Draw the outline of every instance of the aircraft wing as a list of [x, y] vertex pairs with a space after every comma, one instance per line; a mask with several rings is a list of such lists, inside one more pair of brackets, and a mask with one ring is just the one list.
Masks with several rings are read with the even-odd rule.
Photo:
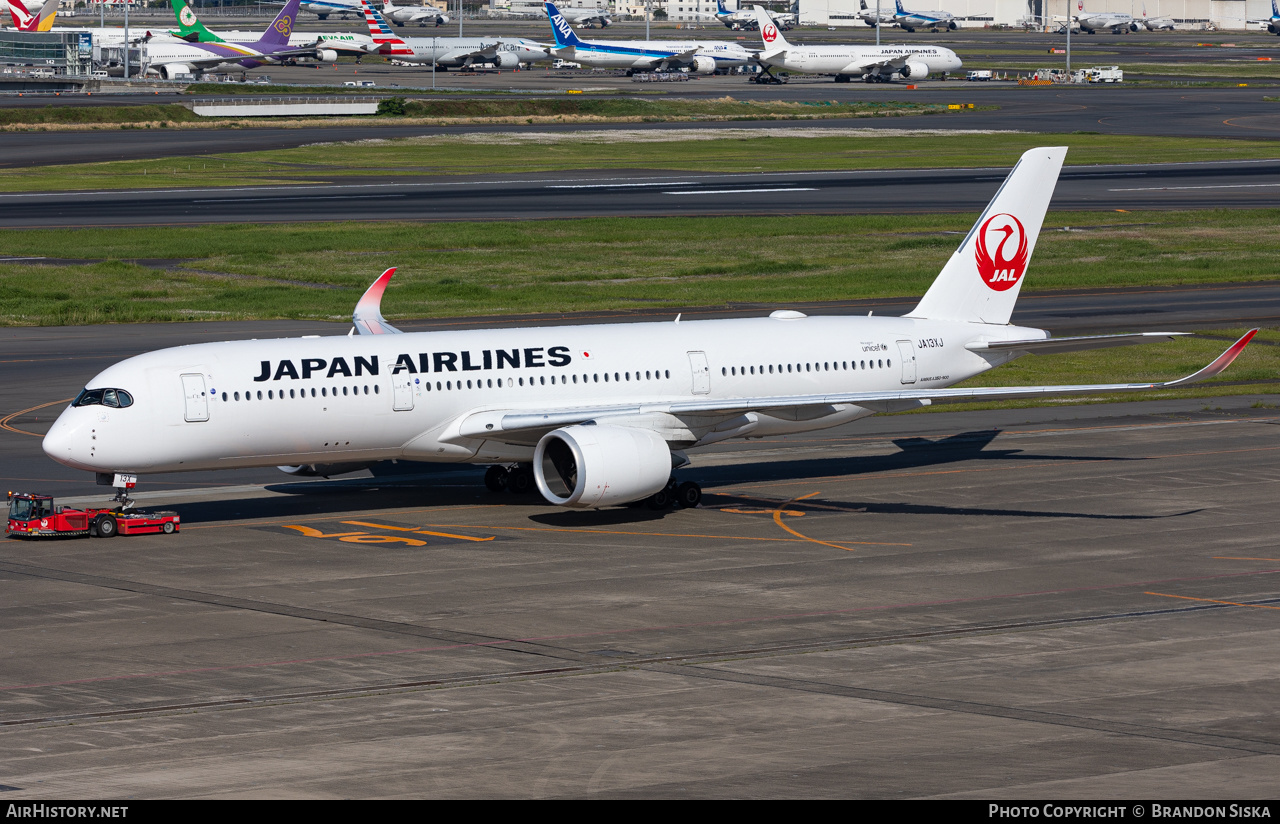
[[397, 334], [402, 332], [388, 323], [383, 317], [380, 310], [381, 299], [396, 269], [391, 267], [383, 273], [366, 291], [356, 305], [353, 314], [354, 331], [358, 331], [362, 335]]
[[1033, 354], [1046, 354], [1081, 351], [1100, 348], [1108, 348], [1171, 340], [1192, 334], [1183, 332], [1150, 332], [1140, 333], [1052, 338], [1015, 341], [978, 341], [967, 344], [965, 348], [975, 352], [1021, 351]]
[[880, 411], [896, 411], [930, 404], [933, 400], [987, 401], [1100, 393], [1118, 393], [1163, 390], [1195, 383], [1220, 374], [1235, 360], [1259, 330], [1252, 329], [1207, 366], [1189, 376], [1162, 383], [1089, 384], [1078, 385], [917, 389], [744, 398], [697, 398], [648, 404], [613, 405], [572, 409], [526, 410], [495, 410], [473, 414], [460, 421], [457, 438], [498, 438], [505, 433], [523, 433], [526, 438], [531, 434], [589, 421], [605, 422], [610, 417], [624, 418], [648, 414], [695, 415], [734, 415], [749, 412], [768, 412], [807, 407], [857, 405]]
[[[911, 58], [911, 55], [907, 54], [887, 60], [875, 62], [859, 67], [859, 70], [866, 73], [872, 72], [882, 74], [895, 72], [901, 70]], [[844, 72], [850, 72], [850, 67], [846, 67]]]

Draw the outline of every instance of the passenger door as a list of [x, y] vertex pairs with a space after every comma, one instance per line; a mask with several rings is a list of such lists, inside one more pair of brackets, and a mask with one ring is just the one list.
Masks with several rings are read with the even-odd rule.
[[203, 422], [209, 420], [208, 401], [203, 374], [182, 374], [181, 378], [184, 394], [184, 419], [188, 422]]
[[707, 356], [701, 351], [688, 352], [692, 373], [692, 394], [708, 394], [710, 390], [710, 371]]
[[914, 384], [916, 381], [916, 356], [913, 343], [908, 340], [898, 340], [897, 344], [900, 351], [901, 366], [902, 370], [901, 381], [902, 384]]
[[[414, 407], [414, 375], [406, 371], [392, 374], [393, 404], [393, 411], [411, 411]], [[390, 369], [394, 365], [388, 365]]]

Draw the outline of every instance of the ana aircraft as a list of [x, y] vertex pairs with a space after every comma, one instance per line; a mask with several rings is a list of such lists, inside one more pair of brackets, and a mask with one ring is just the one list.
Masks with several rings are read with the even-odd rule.
[[1084, 33], [1095, 34], [1098, 30], [1109, 29], [1114, 33], [1137, 32], [1141, 25], [1134, 20], [1131, 14], [1119, 12], [1104, 12], [1088, 13], [1083, 11], [1083, 0], [1079, 3], [1080, 13], [1076, 18], [1080, 28]]
[[317, 14], [319, 20], [325, 20], [332, 14], [336, 14], [343, 18], [360, 14], [361, 10], [357, 0], [308, 0], [301, 6], [301, 10]]
[[1176, 26], [1175, 22], [1172, 18], [1164, 17], [1148, 17], [1145, 2], [1142, 5], [1142, 23], [1148, 31], [1175, 30]]
[[[1157, 390], [1184, 385], [1218, 374], [1241, 352], [1256, 331], [1248, 333], [1203, 370], [1167, 383], [948, 388], [1020, 356], [1169, 340], [1179, 332], [1054, 338], [1043, 330], [1009, 324], [1067, 148], [1026, 151], [915, 309], [903, 317], [811, 317], [786, 309], [761, 318], [401, 333], [380, 314], [382, 296], [395, 270], [384, 271], [357, 304], [348, 336], [233, 341], [168, 348], [127, 359], [99, 373], [58, 418], [42, 442], [45, 453], [65, 465], [110, 476], [275, 465], [290, 473], [331, 475], [394, 459], [489, 464], [487, 486], [523, 491], [535, 485], [547, 501], [563, 507], [595, 508], [649, 499], [650, 505], [697, 504], [702, 492], [694, 481], [673, 485], [672, 471], [689, 463], [686, 450], [730, 439], [820, 430], [879, 413], [918, 408], [937, 400], [984, 400]], [[124, 477], [103, 479], [122, 488]]]
[[504, 40], [480, 38], [435, 37], [397, 37], [380, 13], [370, 7], [364, 0], [360, 0], [372, 40], [377, 48], [378, 54], [407, 63], [434, 64], [437, 69], [466, 68], [475, 65], [487, 65], [502, 69], [513, 69], [523, 64], [548, 59], [545, 45], [520, 38]]
[[1260, 24], [1266, 25], [1267, 31], [1274, 34], [1280, 35], [1280, 4], [1276, 0], [1272, 0], [1271, 4], [1272, 14], [1269, 18], [1258, 20], [1250, 20], [1249, 23]]
[[[288, 37], [289, 47], [314, 50], [314, 60], [333, 63], [343, 54], [354, 55], [359, 58], [379, 48], [368, 35], [345, 33], [321, 33], [292, 31]], [[217, 34], [207, 29], [199, 19], [194, 9], [187, 4], [186, 0], [170, 0], [179, 28], [169, 33], [179, 39], [192, 43], [232, 43], [243, 46], [251, 46], [259, 40], [259, 35], [245, 32], [231, 31]]]
[[552, 28], [555, 47], [546, 51], [550, 56], [588, 66], [627, 69], [629, 73], [636, 71], [657, 71], [685, 68], [700, 74], [710, 74], [719, 69], [742, 66], [751, 61], [753, 55], [739, 44], [719, 41], [581, 41], [553, 3], [545, 2], [545, 9]]
[[33, 5], [30, 10], [21, 0], [7, 0], [10, 14], [15, 29], [22, 31], [33, 31], [46, 32], [52, 29], [58, 9], [59, 0], [46, 0], [43, 6], [36, 12]]
[[958, 24], [953, 14], [945, 11], [930, 11], [922, 12], [906, 10], [903, 6], [902, 0], [895, 0], [895, 10], [894, 19], [900, 27], [909, 32], [914, 32], [916, 28], [929, 28], [936, 31], [940, 28], [950, 30], [958, 30]]
[[[726, 8], [723, 0], [717, 0], [717, 12], [710, 15], [731, 30], [758, 30], [759, 24], [754, 11], [739, 7], [737, 11], [731, 11]], [[769, 11], [769, 15], [780, 30], [789, 30], [795, 26], [798, 15], [798, 0], [792, 12], [780, 14]]]
[[856, 77], [869, 82], [886, 82], [895, 75], [912, 80], [925, 79], [930, 73], [956, 71], [963, 67], [960, 58], [950, 49], [934, 46], [869, 46], [849, 45], [827, 46], [802, 46], [789, 43], [767, 16], [762, 7], [756, 6], [764, 49], [755, 57], [765, 68], [765, 73], [756, 77], [757, 82], [770, 82], [764, 78], [777, 79], [771, 72], [772, 68], [805, 73], [835, 75], [835, 82], [848, 82]]
[[[560, 10], [560, 14], [569, 24], [578, 26], [582, 28], [593, 28], [597, 26], [606, 28], [613, 24], [607, 9], [566, 7]], [[533, 7], [513, 7], [508, 13], [519, 16], [539, 16], [545, 13], [544, 9], [535, 6]]]

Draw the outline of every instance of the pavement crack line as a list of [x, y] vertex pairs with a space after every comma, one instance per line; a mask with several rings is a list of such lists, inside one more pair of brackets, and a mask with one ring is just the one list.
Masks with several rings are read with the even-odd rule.
[[448, 630], [295, 606], [149, 584], [84, 573], [73, 572], [0, 561], [0, 571], [39, 578], [49, 579], [234, 609], [238, 609], [428, 639], [448, 644], [496, 649], [519, 653], [553, 657], [575, 662], [594, 661], [594, 657], [571, 650], [543, 644]]
[[1165, 728], [1022, 708], [985, 704], [955, 699], [940, 698], [777, 676], [757, 675], [726, 670], [714, 670], [701, 665], [679, 664], [653, 664], [642, 667], [648, 670], [689, 677], [723, 681], [747, 685], [844, 697], [877, 702], [1081, 729], [1104, 733], [1144, 738], [1262, 754], [1280, 754], [1280, 743], [1252, 740], [1223, 735]]

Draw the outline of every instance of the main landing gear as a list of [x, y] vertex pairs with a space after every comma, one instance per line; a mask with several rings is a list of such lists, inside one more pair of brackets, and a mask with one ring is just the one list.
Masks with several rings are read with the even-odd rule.
[[771, 67], [766, 67], [763, 72], [751, 75], [748, 82], [753, 82], [759, 84], [783, 84], [787, 83], [789, 79], [789, 75], [785, 73], [777, 76], [773, 75], [771, 71]]
[[[700, 485], [692, 481], [678, 482], [672, 477], [665, 487], [647, 498], [634, 502], [629, 506], [645, 506], [654, 510], [668, 509], [673, 507], [694, 508], [700, 504], [702, 497], [702, 490]], [[536, 485], [531, 464], [520, 463], [512, 466], [494, 465], [487, 469], [484, 478], [485, 487], [490, 491], [497, 493], [505, 490], [517, 494], [525, 494], [534, 490]]]

